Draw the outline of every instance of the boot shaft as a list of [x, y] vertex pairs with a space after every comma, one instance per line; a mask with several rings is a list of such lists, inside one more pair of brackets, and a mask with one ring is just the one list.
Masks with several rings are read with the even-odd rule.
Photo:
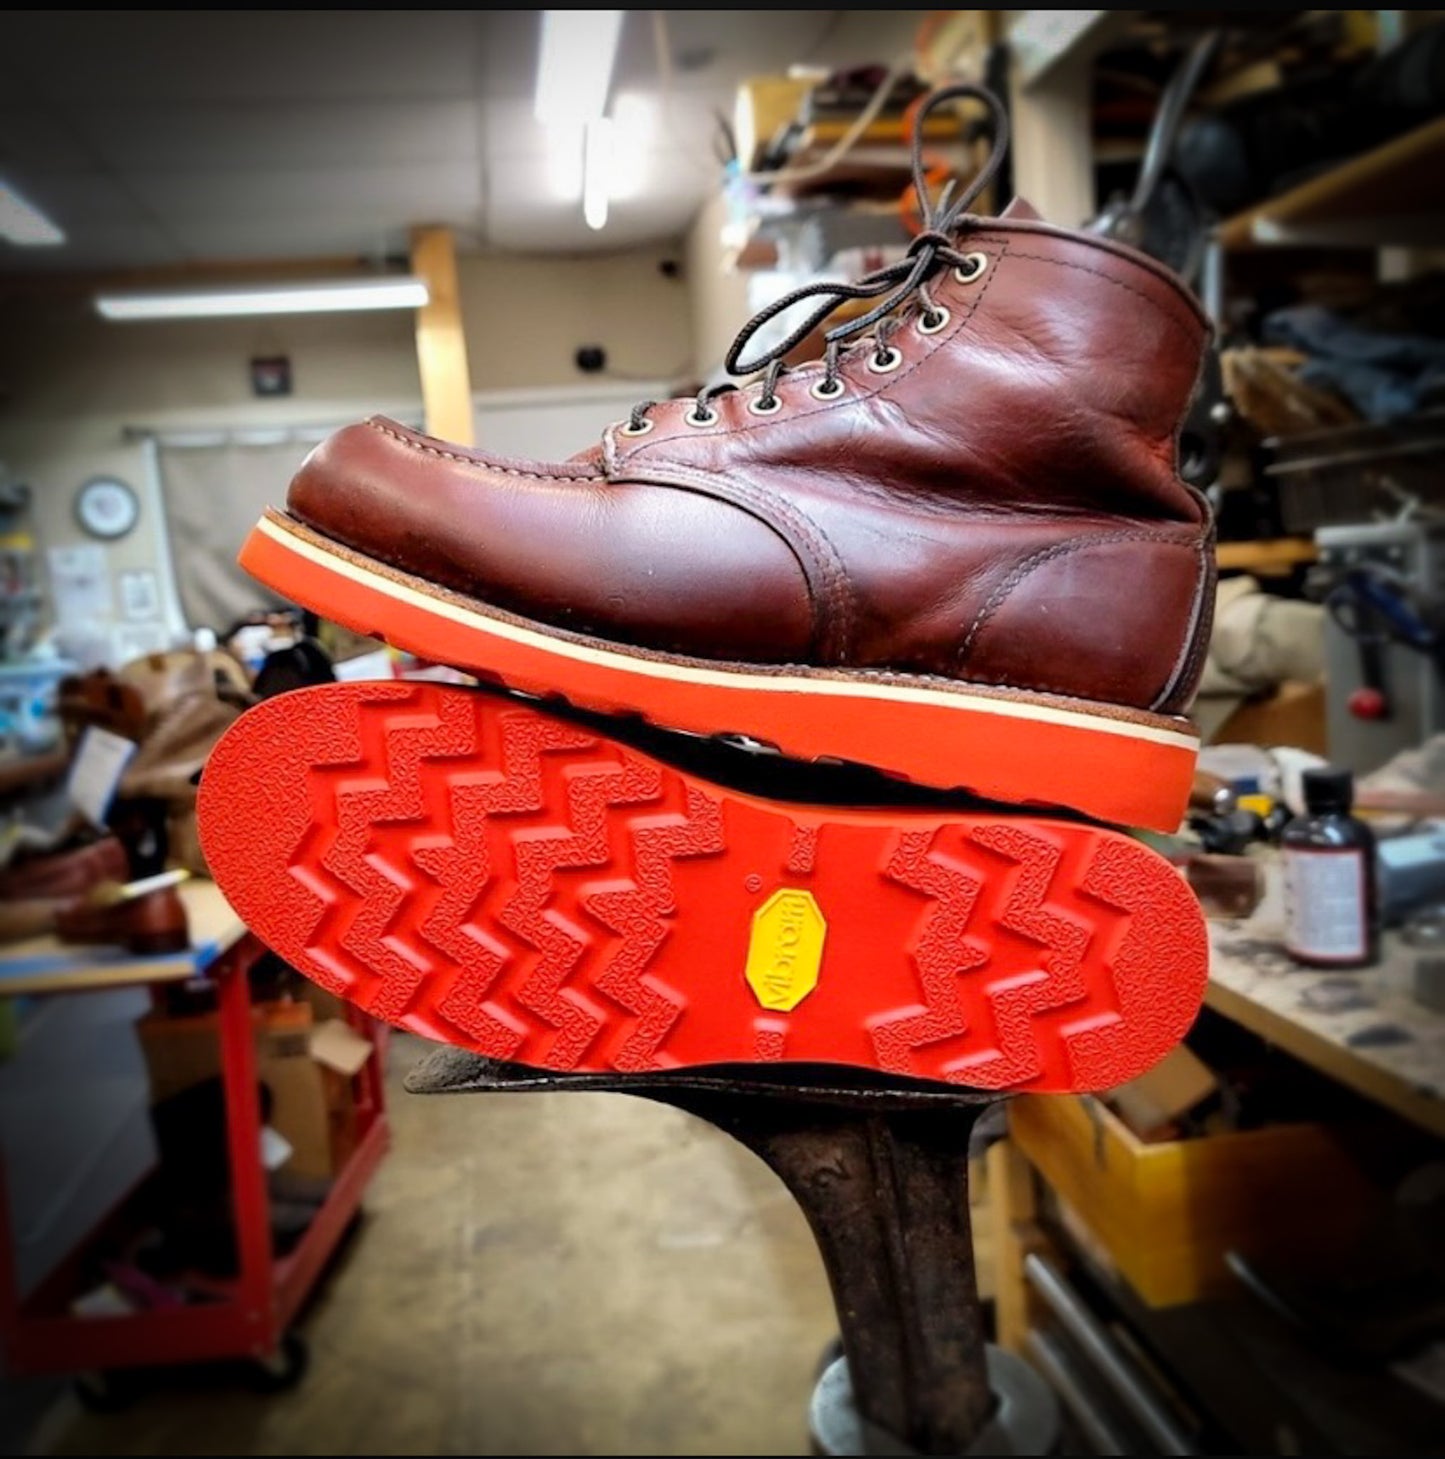
[[876, 370], [872, 350], [860, 344], [841, 357], [841, 391], [832, 399], [818, 399], [823, 362], [789, 371], [775, 389], [781, 408], [760, 416], [756, 384], [713, 401], [714, 424], [700, 428], [690, 422], [691, 401], [676, 401], [652, 407], [653, 428], [640, 440], [616, 429], [608, 433], [605, 465], [613, 479], [663, 479], [672, 467], [714, 474], [763, 472], [812, 477], [812, 490], [828, 492], [822, 477], [843, 472], [848, 490], [863, 476], [887, 492], [938, 494], [984, 507], [1203, 524], [1208, 512], [1201, 498], [1177, 476], [1177, 437], [1201, 371], [1211, 329], [1197, 301], [1167, 269], [1124, 245], [1015, 216], [981, 223], [962, 238], [979, 271], [969, 279], [950, 269], [930, 292], [947, 317], [941, 328], [924, 329], [926, 310], [888, 339], [898, 362], [887, 372]]

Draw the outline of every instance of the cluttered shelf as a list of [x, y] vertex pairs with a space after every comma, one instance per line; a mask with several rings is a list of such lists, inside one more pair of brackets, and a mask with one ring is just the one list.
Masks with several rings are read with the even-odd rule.
[[1216, 561], [1219, 568], [1225, 570], [1241, 570], [1267, 576], [1286, 574], [1297, 566], [1315, 561], [1318, 549], [1311, 539], [1303, 537], [1286, 537], [1270, 540], [1219, 542], [1216, 547]]
[[1296, 244], [1431, 246], [1445, 245], [1445, 202], [1438, 183], [1445, 160], [1445, 118], [1439, 118], [1348, 160], [1220, 224], [1217, 237], [1226, 248], [1236, 250]]

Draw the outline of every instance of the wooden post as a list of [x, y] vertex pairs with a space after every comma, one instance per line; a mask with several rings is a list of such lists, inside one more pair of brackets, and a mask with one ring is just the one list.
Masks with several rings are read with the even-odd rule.
[[425, 227], [412, 230], [411, 263], [413, 273], [427, 284], [431, 300], [416, 312], [416, 343], [427, 433], [464, 446], [474, 445], [474, 422], [466, 344], [461, 315], [454, 238], [450, 228]]
[[1010, 1139], [991, 1144], [986, 1155], [990, 1208], [990, 1231], [994, 1263], [995, 1328], [999, 1346], [1020, 1355], [1026, 1354], [1028, 1333], [1032, 1324], [1030, 1295], [1024, 1274], [1024, 1257], [1040, 1245], [1032, 1168]]

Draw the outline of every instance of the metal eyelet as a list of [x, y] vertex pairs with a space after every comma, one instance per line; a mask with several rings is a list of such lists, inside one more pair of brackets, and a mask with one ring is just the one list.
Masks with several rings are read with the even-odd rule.
[[765, 397], [760, 395], [748, 402], [748, 411], [757, 416], [771, 416], [782, 409], [782, 401], [776, 394], [771, 397], [771, 403], [765, 403]]
[[620, 426], [617, 433], [622, 436], [635, 437], [645, 436], [653, 430], [655, 425], [654, 420], [648, 417], [644, 417], [640, 425], [635, 428], [630, 424]]
[[896, 370], [903, 362], [901, 351], [891, 346], [880, 354], [870, 354], [866, 365], [870, 371], [877, 374], [885, 374]]
[[956, 266], [953, 271], [954, 278], [958, 282], [964, 284], [976, 281], [985, 270], [988, 264], [988, 258], [986, 254], [979, 252], [974, 252], [966, 255], [965, 262], [967, 269], [963, 266]]
[[[951, 319], [950, 311], [942, 306], [937, 306], [931, 311], [927, 311], [920, 316], [917, 323], [918, 332], [925, 335], [932, 335], [940, 332], [947, 327]], [[930, 317], [935, 321], [931, 325], [928, 321]]]
[[714, 410], [709, 410], [706, 414], [700, 415], [694, 411], [687, 412], [682, 417], [684, 424], [696, 428], [705, 428], [716, 424], [720, 418], [719, 413]]
[[846, 388], [843, 379], [835, 376], [832, 381], [833, 389], [826, 388], [828, 384], [827, 378], [821, 379], [812, 386], [809, 393], [813, 398], [823, 401], [834, 400], [843, 394]]

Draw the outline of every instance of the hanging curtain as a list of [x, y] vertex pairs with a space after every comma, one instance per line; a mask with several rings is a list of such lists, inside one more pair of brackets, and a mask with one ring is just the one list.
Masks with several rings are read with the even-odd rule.
[[207, 626], [221, 633], [253, 610], [278, 605], [280, 598], [244, 572], [234, 560], [245, 538], [266, 507], [283, 505], [288, 483], [315, 439], [294, 434], [256, 444], [240, 437], [158, 438], [157, 456], [178, 593], [187, 622], [192, 628]]

